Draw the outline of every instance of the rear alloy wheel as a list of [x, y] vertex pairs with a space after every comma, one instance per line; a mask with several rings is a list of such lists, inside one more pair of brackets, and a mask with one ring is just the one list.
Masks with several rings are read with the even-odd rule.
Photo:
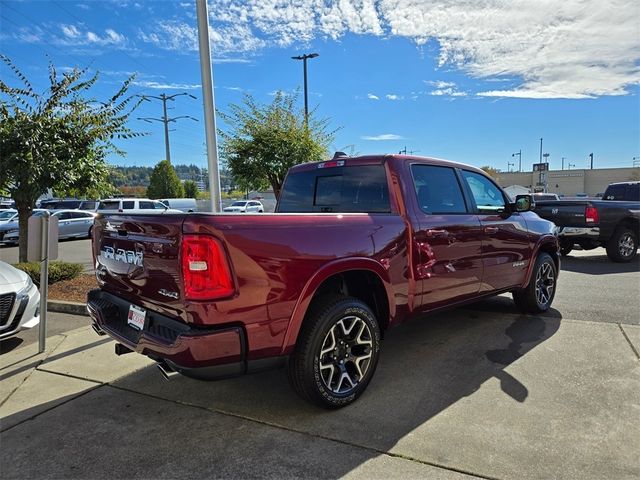
[[549, 309], [553, 301], [556, 290], [557, 270], [556, 265], [552, 258], [549, 254], [543, 252], [538, 255], [529, 283], [524, 289], [518, 290], [513, 292], [513, 299], [519, 309], [525, 313], [533, 313], [531, 314], [543, 313]]
[[327, 408], [339, 408], [354, 402], [365, 390], [376, 369], [379, 354], [380, 332], [376, 318], [368, 306], [359, 300], [351, 297], [334, 295], [324, 298], [313, 306], [302, 327], [295, 350], [290, 359], [289, 368], [289, 379], [296, 392], [305, 399]]
[[629, 227], [619, 227], [614, 233], [607, 243], [606, 248], [607, 254], [610, 259], [615, 262], [629, 262], [636, 256], [638, 245], [638, 237]]

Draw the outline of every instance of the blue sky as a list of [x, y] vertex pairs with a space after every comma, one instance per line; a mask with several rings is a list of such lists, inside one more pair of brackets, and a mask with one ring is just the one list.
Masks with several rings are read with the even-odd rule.
[[[564, 0], [515, 1], [489, 0], [483, 2], [444, 0], [362, 0], [331, 2], [320, 0], [217, 0], [209, 2], [216, 107], [227, 112], [229, 103], [239, 103], [245, 91], [264, 103], [272, 101], [274, 91], [294, 92], [302, 86], [302, 63], [289, 57], [315, 51], [321, 56], [309, 61], [309, 102], [317, 115], [331, 118], [330, 128], [339, 128], [333, 147], [351, 153], [393, 153], [405, 148], [419, 155], [441, 157], [479, 166], [488, 164], [505, 171], [515, 152], [522, 150], [523, 171], [538, 161], [541, 136], [553, 170], [560, 167], [562, 156], [577, 168], [587, 167], [589, 153], [594, 152], [596, 167], [628, 167], [640, 153], [640, 55], [639, 4], [631, 0], [598, 1]], [[178, 97], [169, 115], [190, 115], [201, 121], [180, 120], [170, 133], [172, 162], [206, 166], [203, 118], [194, 2], [188, 1], [0, 1], [0, 50], [14, 61], [39, 89], [47, 87], [47, 61], [62, 69], [86, 65], [102, 73], [94, 94], [99, 98], [114, 92], [129, 74], [138, 74], [131, 93], [155, 95], [187, 92], [199, 98]], [[126, 165], [153, 165], [165, 157], [162, 124], [133, 121], [131, 127], [151, 134], [121, 143], [128, 156], [110, 158], [111, 163]], [[134, 117], [161, 117], [163, 107], [159, 101], [141, 105]], [[5, 66], [1, 71], [4, 81], [15, 83]]]

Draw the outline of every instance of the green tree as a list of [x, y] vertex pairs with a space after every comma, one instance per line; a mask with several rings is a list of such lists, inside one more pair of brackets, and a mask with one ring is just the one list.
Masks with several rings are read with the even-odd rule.
[[482, 166], [481, 169], [491, 177], [495, 180], [498, 181], [500, 174], [500, 170], [490, 166]]
[[19, 216], [19, 260], [26, 261], [28, 219], [37, 199], [50, 188], [62, 194], [73, 192], [81, 195], [105, 184], [108, 174], [106, 158], [109, 153], [124, 154], [114, 143], [114, 139], [140, 136], [126, 126], [130, 115], [141, 101], [127, 95], [127, 90], [134, 77], [129, 78], [115, 94], [104, 102], [87, 95], [98, 79], [98, 71], [87, 79], [88, 68], [72, 70], [59, 75], [54, 66], [49, 64], [49, 87], [44, 93], [36, 92], [27, 78], [15, 64], [5, 55], [0, 55], [2, 62], [7, 65], [21, 85], [13, 88], [0, 79], [0, 190], [7, 190], [15, 201]]
[[186, 180], [183, 185], [184, 189], [184, 194], [186, 198], [192, 198], [197, 199], [199, 194], [199, 191], [197, 185], [194, 181], [190, 180]]
[[258, 105], [251, 95], [245, 95], [242, 105], [230, 104], [230, 113], [220, 113], [221, 117], [229, 127], [229, 132], [220, 131], [222, 157], [227, 164], [238, 186], [242, 189], [262, 189], [271, 187], [277, 199], [286, 174], [289, 168], [297, 164], [321, 160], [326, 157], [328, 148], [332, 141], [335, 132], [327, 132], [328, 119], [317, 120], [310, 113], [307, 126], [302, 110], [296, 108], [297, 95], [288, 95], [278, 92], [270, 105]]
[[181, 182], [174, 168], [168, 160], [162, 160], [154, 168], [150, 178], [150, 182], [147, 191], [147, 196], [152, 199], [167, 198], [180, 198], [184, 196], [184, 190]]

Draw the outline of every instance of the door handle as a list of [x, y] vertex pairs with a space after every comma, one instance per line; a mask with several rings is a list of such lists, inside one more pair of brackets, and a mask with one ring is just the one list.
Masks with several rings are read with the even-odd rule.
[[448, 231], [446, 230], [432, 229], [430, 229], [426, 232], [428, 237], [441, 237], [448, 236]]
[[485, 233], [490, 235], [495, 234], [499, 231], [498, 227], [488, 226], [484, 228], [484, 231]]

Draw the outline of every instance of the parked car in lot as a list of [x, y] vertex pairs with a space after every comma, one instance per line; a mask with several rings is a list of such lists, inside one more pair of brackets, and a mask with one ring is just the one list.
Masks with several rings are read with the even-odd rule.
[[[0, 244], [5, 243], [13, 243], [14, 240], [9, 241], [4, 238], [8, 235], [14, 236], [14, 234], [17, 236], [19, 230], [18, 217], [17, 213], [11, 217], [8, 221], [0, 223]], [[36, 216], [40, 215], [48, 210], [42, 209], [34, 209], [32, 214]]]
[[168, 198], [159, 200], [165, 205], [172, 209], [179, 210], [183, 212], [193, 212], [197, 211], [197, 204], [195, 198]]
[[17, 218], [17, 210], [13, 209], [3, 209], [5, 210], [0, 210], [0, 224], [6, 223], [11, 221], [15, 218]]
[[558, 244], [553, 224], [531, 212], [531, 195], [520, 195], [512, 203], [495, 181], [477, 168], [447, 161], [408, 156], [388, 155], [347, 158], [299, 165], [289, 170], [274, 215], [225, 215], [198, 213], [164, 216], [122, 214], [96, 218], [93, 247], [99, 289], [89, 292], [87, 304], [96, 332], [114, 337], [118, 354], [136, 351], [156, 360], [166, 377], [176, 372], [195, 378], [212, 380], [287, 364], [291, 385], [304, 398], [327, 408], [338, 408], [353, 402], [366, 388], [376, 369], [383, 332], [407, 319], [511, 291], [516, 305], [530, 315], [548, 310], [553, 302], [559, 270]]
[[100, 200], [97, 210], [98, 213], [106, 214], [127, 212], [128, 213], [183, 213], [179, 210], [175, 209], [171, 209], [166, 205], [159, 201], [155, 200], [136, 198], [117, 198], [113, 199], [108, 199]]
[[230, 206], [223, 208], [223, 212], [230, 213], [264, 213], [264, 206], [260, 201], [256, 200], [241, 200], [233, 202]]
[[27, 274], [4, 262], [0, 261], [0, 340], [15, 334], [21, 330], [35, 327], [39, 322], [39, 306], [40, 296], [37, 288]]
[[[73, 238], [86, 238], [90, 237], [92, 232], [94, 219], [97, 215], [93, 212], [89, 212], [77, 210], [58, 210], [50, 213], [52, 217], [57, 217], [59, 232], [58, 236], [59, 240]], [[18, 219], [14, 221], [0, 226], [0, 241], [6, 243], [17, 243], [19, 239], [19, 230]], [[33, 213], [34, 216], [41, 216], [45, 210], [38, 210]]]
[[601, 246], [605, 248], [610, 259], [615, 262], [629, 262], [636, 256], [640, 234], [640, 182], [621, 182], [609, 185], [601, 199], [542, 201], [536, 203], [535, 211], [539, 216], [555, 223], [560, 241], [560, 250], [563, 255], [568, 255], [576, 244], [586, 251]]

